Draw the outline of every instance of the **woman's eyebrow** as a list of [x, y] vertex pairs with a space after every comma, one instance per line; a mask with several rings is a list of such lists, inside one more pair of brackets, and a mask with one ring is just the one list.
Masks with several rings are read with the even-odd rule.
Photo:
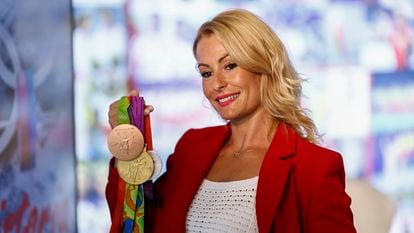
[[221, 63], [224, 59], [228, 57], [230, 55], [227, 53], [225, 54], [217, 60], [219, 61], [217, 62]]
[[[228, 57], [230, 55], [227, 53], [225, 54], [218, 59], [218, 63], [221, 63], [224, 59]], [[210, 67], [208, 64], [204, 63], [198, 63], [197, 66], [198, 69], [200, 66]]]

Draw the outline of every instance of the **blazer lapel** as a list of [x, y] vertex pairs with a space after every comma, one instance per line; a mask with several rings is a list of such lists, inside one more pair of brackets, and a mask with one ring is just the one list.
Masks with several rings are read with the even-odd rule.
[[266, 154], [260, 170], [256, 199], [256, 210], [259, 232], [269, 232], [270, 230], [285, 187], [291, 165], [290, 159], [289, 158], [294, 155], [296, 139], [297, 136], [295, 132], [284, 123], [279, 123], [278, 127], [272, 142]]
[[186, 168], [185, 172], [182, 173], [180, 178], [186, 181], [184, 182], [180, 182], [180, 187], [176, 187], [180, 190], [179, 200], [180, 198], [180, 206], [178, 209], [182, 211], [177, 217], [179, 218], [177, 222], [185, 224], [185, 219], [190, 205], [199, 188], [219, 153], [222, 147], [230, 135], [231, 134], [230, 125], [225, 125], [227, 126], [216, 127], [209, 129], [201, 135], [199, 135], [191, 141], [192, 145], [186, 153], [190, 154], [189, 158], [182, 167]]

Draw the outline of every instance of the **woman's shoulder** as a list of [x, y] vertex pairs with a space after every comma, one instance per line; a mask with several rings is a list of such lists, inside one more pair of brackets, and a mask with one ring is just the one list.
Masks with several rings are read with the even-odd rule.
[[213, 135], [222, 134], [227, 135], [230, 131], [228, 125], [218, 125], [216, 126], [212, 126], [200, 128], [191, 128], [184, 132], [183, 136], [179, 139], [182, 140], [195, 140], [209, 138]]
[[310, 142], [307, 140], [303, 138], [299, 138], [296, 147], [297, 154], [302, 158], [300, 159], [308, 159], [313, 161], [326, 160], [337, 160], [342, 158], [341, 154], [338, 152], [334, 150], [327, 147]]
[[229, 126], [227, 125], [214, 125], [216, 126], [211, 126], [199, 128], [192, 128], [188, 129], [185, 133], [192, 133], [202, 135], [207, 134], [216, 133], [219, 131], [225, 131], [229, 130]]
[[178, 141], [175, 147], [174, 154], [185, 154], [190, 151], [194, 152], [194, 149], [204, 148], [207, 146], [211, 147], [212, 146], [219, 145], [227, 138], [230, 133], [230, 131], [226, 125], [221, 125], [217, 126], [213, 126], [201, 128], [192, 128], [186, 131], [181, 137]]
[[286, 158], [291, 157], [296, 163], [305, 164], [309, 163], [312, 164], [323, 162], [325, 160], [338, 160], [341, 156], [338, 152], [323, 146], [314, 143], [305, 138], [300, 135], [292, 128], [287, 124], [282, 123], [279, 127], [273, 140], [278, 147], [283, 147], [286, 154], [289, 153], [290, 156], [283, 156]]
[[307, 183], [314, 178], [319, 179], [324, 177], [333, 175], [336, 176], [340, 176], [342, 181], [344, 177], [344, 168], [342, 156], [339, 152], [333, 150], [310, 142], [305, 139], [299, 139], [297, 143], [294, 166], [296, 167], [295, 172], [301, 177], [306, 177]]

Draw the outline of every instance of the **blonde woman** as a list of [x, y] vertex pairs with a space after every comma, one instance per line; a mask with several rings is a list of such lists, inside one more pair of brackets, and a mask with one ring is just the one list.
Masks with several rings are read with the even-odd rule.
[[[246, 10], [229, 10], [221, 13], [201, 26], [194, 41], [193, 51], [201, 78], [204, 95], [220, 116], [228, 122], [226, 125], [188, 130], [177, 143], [174, 153], [168, 159], [166, 173], [154, 183], [155, 200], [147, 202], [146, 232], [228, 232], [325, 233], [355, 233], [350, 205], [351, 201], [344, 188], [345, 182], [343, 163], [340, 154], [316, 145], [318, 137], [314, 123], [306, 114], [300, 104], [301, 90], [301, 81], [291, 64], [283, 44], [274, 32], [259, 18]], [[113, 185], [118, 178], [115, 170], [109, 178], [107, 197], [110, 205], [116, 190]], [[112, 126], [116, 126], [116, 102], [110, 106], [109, 121]]]

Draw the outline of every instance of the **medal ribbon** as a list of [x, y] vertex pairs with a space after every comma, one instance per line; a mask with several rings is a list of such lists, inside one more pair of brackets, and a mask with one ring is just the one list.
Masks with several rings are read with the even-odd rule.
[[[137, 185], [131, 184], [125, 182], [124, 196], [123, 207], [123, 233], [144, 233], [144, 185], [142, 184]], [[144, 136], [144, 141], [146, 144], [148, 139], [149, 138], [145, 137], [147, 135], [146, 128], [144, 122], [144, 109], [145, 105], [143, 97], [133, 96], [127, 97], [122, 97], [118, 103], [118, 124], [131, 124], [137, 127], [141, 132]]]
[[[117, 195], [115, 209], [114, 213], [113, 222], [111, 226], [110, 233], [118, 233], [122, 231], [123, 219], [123, 210], [124, 196], [126, 183], [123, 179], [119, 179], [118, 181], [117, 190]], [[118, 101], [118, 105], [117, 120], [118, 125], [123, 124], [129, 124], [129, 118], [127, 110], [130, 104], [129, 101], [128, 97], [124, 96]], [[115, 163], [116, 165], [116, 161], [115, 159]]]

